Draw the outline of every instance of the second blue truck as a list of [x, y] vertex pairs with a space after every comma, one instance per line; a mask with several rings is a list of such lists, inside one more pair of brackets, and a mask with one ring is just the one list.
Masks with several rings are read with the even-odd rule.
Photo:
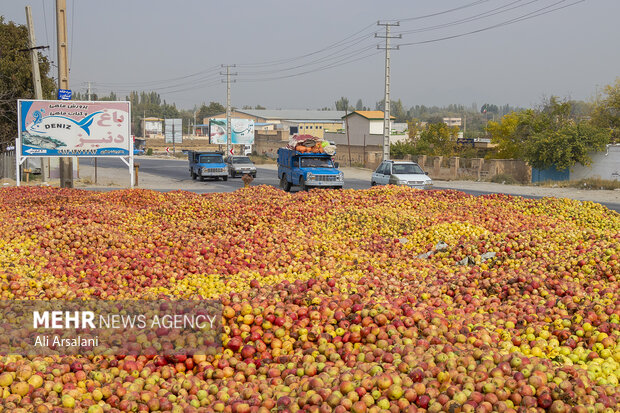
[[278, 148], [278, 177], [280, 181], [280, 186], [283, 190], [288, 191], [294, 186], [298, 186], [303, 190], [322, 187], [327, 188], [342, 189], [344, 182], [344, 173], [338, 170], [338, 163], [333, 161], [332, 156], [325, 153], [317, 153], [301, 152], [286, 148]]

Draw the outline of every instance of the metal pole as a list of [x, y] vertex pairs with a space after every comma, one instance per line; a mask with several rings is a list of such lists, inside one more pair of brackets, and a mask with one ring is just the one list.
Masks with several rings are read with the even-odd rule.
[[388, 160], [390, 156], [390, 144], [389, 137], [390, 131], [389, 127], [390, 115], [390, 67], [389, 65], [390, 61], [389, 36], [390, 26], [386, 24], [386, 36], [385, 40], [386, 42], [385, 73], [385, 84], [384, 107], [384, 116], [383, 151], [383, 161]]
[[227, 106], [226, 110], [227, 132], [226, 157], [230, 155], [231, 137], [231, 118], [230, 95], [230, 75], [229, 66], [226, 67], [227, 85]]
[[[226, 156], [230, 156], [231, 140], [231, 115], [230, 94], [230, 82], [231, 84], [230, 76], [237, 75], [237, 73], [230, 73], [230, 67], [236, 67], [236, 65], [226, 65], [226, 71], [227, 95], [226, 114], [227, 128], [226, 126], [227, 133], [226, 152]], [[220, 75], [224, 75], [224, 73], [220, 72]], [[221, 66], [224, 67], [224, 65]]]
[[[39, 100], [43, 99], [39, 65], [38, 58], [38, 52], [36, 48], [36, 42], [34, 29], [30, 6], [25, 6], [29, 38], [31, 53], [31, 58], [35, 99]], [[47, 182], [47, 164], [44, 157], [40, 158], [42, 182]]]
[[[68, 45], [66, 19], [66, 0], [56, 0], [56, 11], [57, 41], [58, 79], [59, 89], [69, 89], [68, 64]], [[67, 187], [73, 187], [73, 163], [70, 157], [65, 158], [60, 157], [60, 186], [64, 188]]]
[[[385, 85], [384, 108], [383, 158], [383, 160], [389, 160], [390, 156], [390, 48], [390, 38], [402, 38], [402, 35], [394, 36], [390, 36], [390, 26], [399, 26], [399, 22], [393, 23], [388, 22], [384, 23], [378, 22], [377, 24], [386, 28], [386, 36], [380, 36], [375, 33], [375, 37], [385, 37], [385, 49], [386, 53], [385, 58]], [[378, 45], [377, 49], [382, 49]], [[394, 49], [398, 49], [398, 45], [397, 47]]]
[[172, 133], [173, 151], [173, 157], [176, 153], [175, 148], [175, 130], [174, 119], [172, 119]]
[[348, 151], [349, 163], [349, 167], [351, 167], [351, 151], [350, 138], [348, 124], [348, 108], [349, 107], [345, 108], [345, 124], [347, 137]]

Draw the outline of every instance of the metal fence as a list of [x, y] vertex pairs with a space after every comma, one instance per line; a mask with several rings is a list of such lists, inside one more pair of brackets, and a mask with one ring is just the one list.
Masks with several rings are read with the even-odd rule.
[[0, 179], [5, 179], [5, 178], [13, 180], [17, 179], [16, 178], [16, 167], [15, 150], [11, 151], [7, 151], [0, 153]]

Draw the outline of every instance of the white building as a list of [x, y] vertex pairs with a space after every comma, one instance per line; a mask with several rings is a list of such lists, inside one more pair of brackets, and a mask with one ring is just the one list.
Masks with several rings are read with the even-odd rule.
[[453, 127], [455, 126], [460, 127], [462, 124], [462, 118], [455, 118], [457, 117], [451, 118], [445, 117], [444, 119], [443, 117], [443, 122], [448, 126]]

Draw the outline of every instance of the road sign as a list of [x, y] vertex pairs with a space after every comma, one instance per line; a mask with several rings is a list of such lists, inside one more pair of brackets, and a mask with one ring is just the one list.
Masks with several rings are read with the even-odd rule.
[[167, 148], [165, 149], [168, 155], [170, 152], [170, 151], [169, 147], [165, 147]]
[[230, 155], [234, 155], [234, 150], [232, 147], [230, 150]]
[[61, 100], [71, 100], [72, 95], [72, 91], [71, 90], [63, 89], [59, 89], [58, 92], [58, 99]]

